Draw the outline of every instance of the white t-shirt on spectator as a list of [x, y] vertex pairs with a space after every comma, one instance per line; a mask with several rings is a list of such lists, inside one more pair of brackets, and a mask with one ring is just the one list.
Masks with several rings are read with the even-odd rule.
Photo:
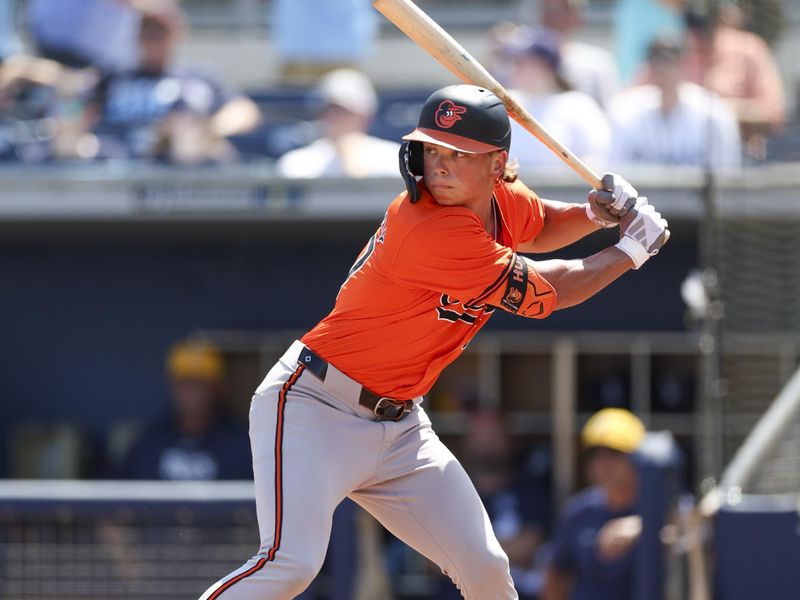
[[347, 168], [345, 168], [344, 158], [329, 138], [321, 138], [306, 146], [288, 152], [279, 159], [276, 165], [279, 174], [285, 177], [296, 178], [337, 177], [343, 176], [360, 177], [380, 177], [398, 175], [398, 160], [399, 144], [368, 135], [358, 135], [351, 139], [350, 151]]
[[655, 85], [640, 86], [619, 94], [612, 102], [609, 113], [613, 129], [612, 161], [616, 165], [639, 163], [709, 167], [715, 169], [735, 169], [741, 166], [741, 144], [737, 122], [732, 110], [724, 100], [700, 86], [686, 82], [679, 88], [679, 102], [667, 116], [661, 112], [661, 92]]
[[[515, 97], [548, 132], [590, 167], [605, 169], [611, 142], [611, 131], [605, 114], [596, 102], [587, 94], [577, 91], [569, 91], [546, 96], [525, 97], [516, 92]], [[511, 157], [518, 160], [521, 169], [536, 168], [559, 170], [568, 168], [556, 155], [513, 120], [512, 131]]]

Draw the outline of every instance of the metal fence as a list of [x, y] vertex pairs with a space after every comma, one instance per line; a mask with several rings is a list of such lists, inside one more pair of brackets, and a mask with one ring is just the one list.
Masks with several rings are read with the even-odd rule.
[[8, 481], [0, 483], [0, 597], [11, 600], [141, 600], [145, 599], [196, 600], [215, 579], [236, 568], [257, 551], [259, 541], [251, 483], [159, 483]]

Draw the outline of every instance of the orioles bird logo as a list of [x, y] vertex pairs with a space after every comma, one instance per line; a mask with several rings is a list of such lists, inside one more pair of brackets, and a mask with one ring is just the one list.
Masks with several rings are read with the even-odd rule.
[[448, 129], [463, 117], [459, 116], [463, 114], [468, 110], [465, 107], [457, 105], [450, 100], [445, 100], [440, 103], [435, 114], [435, 123], [441, 128]]
[[520, 303], [522, 299], [522, 295], [520, 291], [515, 288], [510, 288], [505, 298], [505, 301], [510, 304], [515, 305]]

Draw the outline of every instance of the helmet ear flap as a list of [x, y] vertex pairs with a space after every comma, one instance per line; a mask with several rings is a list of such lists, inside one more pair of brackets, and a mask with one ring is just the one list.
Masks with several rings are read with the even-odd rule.
[[417, 177], [423, 176], [423, 148], [421, 142], [413, 141], [405, 141], [401, 146], [399, 152], [399, 164], [400, 172], [404, 180], [411, 203], [416, 203], [420, 198], [420, 192], [417, 183]]
[[424, 173], [423, 146], [422, 142], [416, 141], [411, 141], [409, 144], [409, 166], [412, 173], [417, 176], [422, 177]]

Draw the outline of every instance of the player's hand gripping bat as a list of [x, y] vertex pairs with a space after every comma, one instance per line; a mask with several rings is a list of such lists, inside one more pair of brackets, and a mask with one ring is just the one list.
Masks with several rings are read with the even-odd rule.
[[451, 36], [410, 0], [373, 0], [373, 6], [383, 14], [410, 38], [465, 82], [488, 89], [501, 99], [511, 117], [538, 139], [579, 175], [583, 180], [595, 189], [603, 189], [600, 178], [585, 164], [545, 130], [528, 112], [513, 99], [499, 82]]

